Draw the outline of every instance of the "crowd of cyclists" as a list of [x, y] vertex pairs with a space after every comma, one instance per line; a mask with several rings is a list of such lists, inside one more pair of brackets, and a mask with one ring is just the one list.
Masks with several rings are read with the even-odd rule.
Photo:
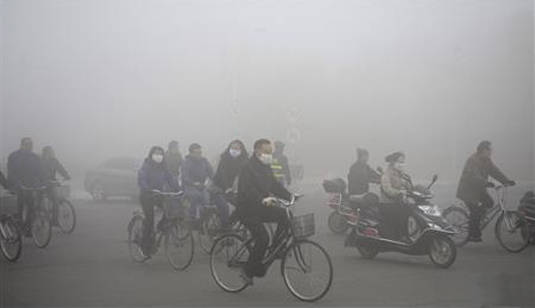
[[[292, 180], [287, 158], [284, 153], [284, 144], [279, 141], [273, 143], [267, 139], [259, 139], [254, 143], [253, 152], [249, 154], [242, 140], [233, 140], [220, 155], [216, 170], [203, 155], [202, 146], [196, 143], [190, 145], [186, 157], [181, 156], [178, 141], [171, 141], [166, 150], [159, 146], [151, 147], [139, 171], [137, 180], [140, 191], [140, 203], [144, 214], [142, 252], [149, 257], [153, 252], [155, 206], [161, 206], [161, 199], [154, 198], [154, 191], [182, 192], [189, 203], [187, 215], [193, 229], [197, 229], [203, 205], [215, 204], [221, 222], [221, 232], [230, 231], [231, 221], [238, 220], [248, 229], [255, 243], [241, 271], [241, 276], [246, 284], [251, 285], [254, 277], [264, 277], [267, 268], [261, 263], [271, 239], [263, 223], [277, 223], [277, 229], [273, 238], [277, 240], [283, 230], [287, 229], [289, 223], [286, 211], [282, 208], [273, 206], [280, 199], [292, 202], [298, 197], [287, 190]], [[401, 241], [410, 242], [407, 232], [408, 211], [405, 205], [408, 191], [412, 189], [412, 182], [405, 170], [405, 154], [399, 151], [386, 156], [387, 167], [384, 171], [380, 168], [374, 169], [369, 166], [369, 152], [364, 149], [357, 149], [357, 162], [351, 166], [348, 176], [349, 195], [361, 196], [366, 202], [378, 202], [389, 205], [383, 214], [393, 236]], [[0, 172], [0, 184], [17, 195], [18, 205], [17, 218], [21, 219], [24, 205], [32, 208], [34, 200], [29, 195], [25, 187], [34, 187], [56, 181], [58, 172], [66, 181], [70, 179], [69, 174], [58, 160], [51, 145], [44, 147], [40, 156], [33, 152], [33, 141], [29, 138], [22, 138], [20, 148], [9, 156], [7, 178]], [[508, 187], [516, 183], [506, 177], [492, 161], [492, 143], [483, 140], [477, 147], [476, 152], [468, 158], [464, 167], [457, 191], [457, 197], [465, 203], [470, 211], [469, 241], [481, 242], [480, 222], [482, 213], [494, 204], [486, 189], [493, 185], [488, 178], [493, 178]], [[371, 183], [380, 185], [380, 196], [378, 200], [369, 192]], [[29, 228], [26, 224], [23, 229], [25, 235], [29, 235]], [[230, 204], [235, 208], [232, 214]]]

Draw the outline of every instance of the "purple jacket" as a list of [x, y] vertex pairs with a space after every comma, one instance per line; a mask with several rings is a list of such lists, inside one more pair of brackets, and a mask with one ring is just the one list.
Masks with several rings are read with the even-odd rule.
[[179, 191], [179, 188], [176, 182], [168, 171], [163, 163], [158, 164], [147, 157], [144, 162], [141, 168], [138, 172], [138, 184], [140, 189], [142, 193], [152, 190], [159, 190], [163, 191], [167, 187], [174, 191]]

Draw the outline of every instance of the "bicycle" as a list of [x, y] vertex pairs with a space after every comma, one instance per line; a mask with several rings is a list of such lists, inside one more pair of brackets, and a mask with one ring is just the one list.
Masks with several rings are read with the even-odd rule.
[[74, 207], [68, 199], [70, 192], [70, 186], [66, 185], [62, 185], [62, 183], [58, 181], [50, 181], [49, 183], [48, 198], [49, 200], [47, 208], [53, 226], [57, 226], [63, 234], [69, 234], [74, 231], [76, 224], [76, 215]]
[[[481, 228], [482, 232], [497, 216], [494, 233], [498, 241], [503, 248], [510, 252], [519, 252], [529, 244], [525, 236], [522, 236], [522, 216], [515, 210], [509, 210], [506, 208], [507, 190], [508, 186], [498, 185], [493, 188], [496, 202], [492, 208], [486, 210], [481, 219]], [[458, 247], [465, 246], [469, 239], [469, 214], [464, 204], [460, 204], [451, 206], [444, 211], [443, 215], [455, 228], [457, 232], [452, 238]], [[512, 236], [510, 240], [505, 237], [509, 235]]]
[[[312, 213], [301, 216], [294, 216], [289, 207], [295, 205], [295, 200], [288, 202], [279, 199], [276, 206], [284, 208], [291, 223], [288, 228], [281, 233], [279, 237], [280, 241], [272, 241], [262, 262], [266, 270], [278, 259], [282, 256], [281, 267], [281, 272], [284, 282], [290, 293], [301, 301], [312, 302], [319, 300], [327, 293], [331, 286], [333, 277], [333, 266], [329, 255], [323, 247], [309, 239], [315, 232], [314, 216]], [[250, 285], [241, 278], [241, 269], [246, 263], [254, 242], [254, 238], [245, 238], [238, 233], [228, 233], [218, 238], [211, 249], [210, 258], [210, 267], [212, 276], [217, 285], [226, 292], [237, 293], [242, 291]], [[319, 278], [313, 277], [305, 280], [305, 285], [302, 290], [298, 280], [304, 276], [311, 275], [314, 269], [326, 270]], [[312, 289], [314, 283], [318, 286], [317, 290], [306, 290], [306, 283]], [[310, 260], [316, 253], [321, 259]]]
[[5, 258], [10, 262], [16, 262], [19, 258], [21, 254], [22, 248], [22, 238], [20, 230], [17, 225], [16, 220], [10, 215], [2, 214], [0, 217], [0, 249]]
[[161, 208], [162, 212], [162, 217], [158, 223], [152, 236], [153, 249], [146, 255], [142, 250], [144, 222], [145, 218], [142, 212], [136, 210], [128, 226], [128, 240], [130, 256], [136, 263], [142, 263], [150, 259], [152, 255], [156, 254], [163, 241], [166, 256], [171, 266], [176, 270], [184, 270], [190, 266], [192, 262], [194, 253], [194, 241], [193, 236], [186, 220], [185, 209], [181, 199], [183, 192], [173, 193], [169, 193], [152, 190], [153, 198], [161, 198], [163, 202], [157, 202]]
[[30, 233], [33, 239], [35, 245], [39, 248], [46, 248], [50, 242], [52, 236], [51, 229], [51, 224], [45, 202], [45, 196], [47, 188], [46, 184], [38, 187], [31, 187], [21, 186], [21, 189], [25, 195], [29, 193], [32, 200], [33, 205], [31, 209], [25, 201], [23, 204], [23, 211], [20, 223], [19, 221], [21, 231], [26, 235]]

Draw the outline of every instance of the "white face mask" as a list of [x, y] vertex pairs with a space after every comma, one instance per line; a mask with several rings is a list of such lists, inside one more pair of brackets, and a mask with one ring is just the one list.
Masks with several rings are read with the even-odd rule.
[[153, 154], [152, 156], [152, 160], [157, 163], [161, 163], [162, 162], [164, 157], [162, 156], [164, 155], [158, 154]]
[[260, 155], [259, 159], [263, 164], [267, 165], [271, 165], [273, 162], [273, 156], [270, 154], [264, 154], [264, 153]]
[[229, 151], [229, 154], [234, 158], [239, 157], [241, 154], [241, 150], [232, 149], [232, 147]]

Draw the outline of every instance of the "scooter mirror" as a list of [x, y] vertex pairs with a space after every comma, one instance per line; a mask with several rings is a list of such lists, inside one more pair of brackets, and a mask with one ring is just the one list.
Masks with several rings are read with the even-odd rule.
[[436, 174], [434, 174], [432, 179], [432, 183], [435, 183], [438, 179], [438, 175]]

